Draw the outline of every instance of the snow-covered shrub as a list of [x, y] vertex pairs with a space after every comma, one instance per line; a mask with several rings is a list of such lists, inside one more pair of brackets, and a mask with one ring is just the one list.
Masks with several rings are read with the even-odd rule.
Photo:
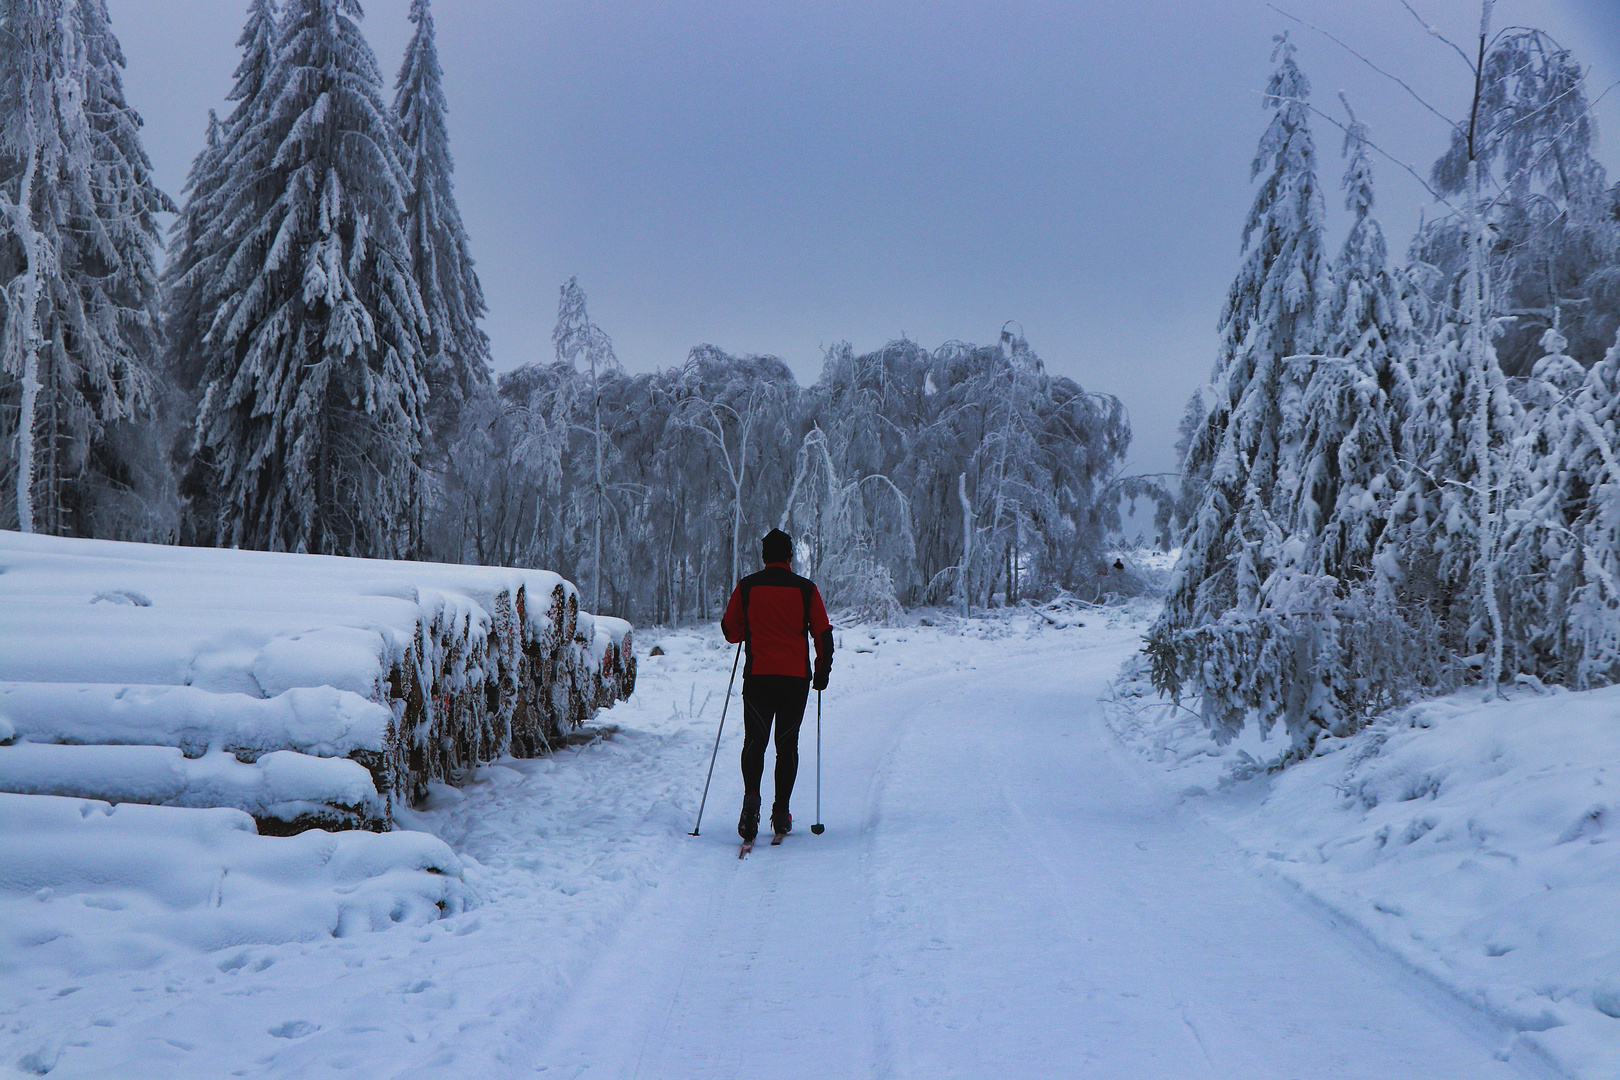
[[1280, 722], [1293, 743], [1291, 756], [1304, 757], [1321, 735], [1346, 736], [1378, 714], [1424, 695], [1453, 689], [1459, 672], [1430, 628], [1414, 621], [1371, 585], [1346, 585], [1333, 578], [1284, 568], [1267, 581], [1259, 606], [1226, 611], [1219, 619], [1182, 631], [1161, 621], [1149, 631], [1146, 647], [1154, 689], [1175, 699], [1198, 698], [1198, 711], [1219, 742], [1231, 741], [1252, 719], [1264, 733]]

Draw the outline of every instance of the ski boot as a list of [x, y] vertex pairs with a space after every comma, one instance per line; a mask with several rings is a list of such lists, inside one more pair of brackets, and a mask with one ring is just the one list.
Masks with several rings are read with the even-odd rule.
[[746, 842], [750, 843], [757, 837], [761, 799], [759, 793], [745, 793], [745, 798], [737, 829], [739, 836]]
[[792, 815], [784, 809], [773, 806], [770, 819], [772, 829], [775, 838], [772, 842], [779, 842], [780, 838], [791, 832], [792, 828]]

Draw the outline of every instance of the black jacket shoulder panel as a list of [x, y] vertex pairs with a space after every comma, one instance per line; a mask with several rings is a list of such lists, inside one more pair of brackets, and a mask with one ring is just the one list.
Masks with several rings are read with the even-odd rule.
[[742, 579], [740, 584], [746, 587], [765, 586], [777, 586], [803, 589], [807, 587], [814, 588], [813, 582], [789, 570], [778, 567], [767, 567]]

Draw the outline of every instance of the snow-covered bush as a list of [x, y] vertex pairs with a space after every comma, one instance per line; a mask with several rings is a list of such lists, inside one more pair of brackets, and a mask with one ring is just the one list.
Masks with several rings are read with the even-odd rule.
[[1437, 635], [1370, 585], [1346, 585], [1330, 577], [1282, 568], [1266, 583], [1260, 607], [1228, 610], [1219, 619], [1182, 631], [1160, 621], [1145, 639], [1153, 686], [1175, 699], [1197, 697], [1201, 716], [1221, 744], [1233, 739], [1252, 719], [1264, 732], [1281, 722], [1292, 743], [1291, 758], [1305, 757], [1320, 735], [1346, 736], [1372, 717], [1421, 696], [1452, 689], [1459, 679], [1459, 666], [1444, 650]]

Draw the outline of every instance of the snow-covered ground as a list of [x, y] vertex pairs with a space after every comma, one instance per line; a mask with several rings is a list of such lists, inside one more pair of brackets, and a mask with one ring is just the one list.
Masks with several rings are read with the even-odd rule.
[[1190, 713], [1131, 696], [1130, 682], [1111, 716], [1119, 734], [1183, 789], [1187, 808], [1233, 837], [1266, 872], [1297, 889], [1379, 948], [1519, 1035], [1516, 1042], [1545, 1055], [1571, 1076], [1620, 1077], [1620, 842], [1620, 687], [1584, 693], [1516, 691], [1510, 700], [1483, 703], [1478, 689], [1399, 710], [1350, 739], [1322, 740], [1313, 759], [1272, 774], [1263, 765], [1286, 748], [1252, 733], [1226, 748], [1217, 747]]
[[[1380, 799], [1372, 811], [1308, 793], [1317, 761], [1279, 779], [1216, 785], [1235, 753], [1191, 755], [1200, 737], [1154, 710], [1122, 712], [1103, 703], [1120, 664], [1138, 649], [1147, 609], [840, 630], [840, 653], [824, 700], [821, 820], [816, 820], [814, 711], [806, 722], [794, 835], [738, 861], [734, 837], [741, 732], [733, 700], [699, 837], [690, 836], [733, 656], [717, 631], [638, 633], [639, 685], [633, 698], [601, 716], [621, 729], [611, 739], [537, 760], [507, 760], [482, 768], [466, 789], [438, 788], [402, 831], [358, 840], [426, 845], [389, 869], [404, 892], [437, 880], [444, 917], [358, 902], [346, 923], [334, 913], [350, 891], [380, 897], [386, 859], [347, 876], [299, 862], [290, 846], [288, 876], [314, 899], [306, 909], [266, 886], [171, 890], [130, 870], [111, 885], [88, 876], [32, 888], [7, 870], [12, 861], [0, 836], [0, 898], [40, 926], [32, 935], [0, 930], [0, 1070], [55, 1077], [1250, 1077], [1367, 1078], [1553, 1076], [1539, 1050], [1580, 1067], [1572, 1075], [1613, 1076], [1574, 1053], [1602, 1039], [1574, 1021], [1546, 1032], [1520, 1030], [1540, 1010], [1472, 1007], [1453, 991], [1463, 984], [1416, 972], [1384, 925], [1308, 899], [1339, 882], [1287, 878], [1289, 860], [1346, 822], [1336, 835], [1379, 827], [1396, 777], [1371, 757], [1357, 774]], [[1442, 819], [1408, 848], [1434, 842], [1454, 823], [1446, 787], [1488, 783], [1488, 765], [1452, 762], [1445, 746], [1430, 763], [1437, 797], [1395, 802]], [[1539, 849], [1566, 878], [1596, 867], [1603, 818]], [[1591, 943], [1615, 912], [1597, 879], [1548, 916], [1571, 935], [1591, 918]], [[1437, 867], [1415, 864], [1380, 884], [1384, 898], [1400, 892], [1407, 923], [1443, 938], [1418, 890]], [[1500, 958], [1527, 966], [1515, 977], [1578, 982], [1524, 937]], [[1557, 819], [1558, 808], [1503, 805], [1490, 845], [1524, 859], [1505, 818]], [[209, 833], [190, 879], [218, 882], [229, 842]], [[1505, 716], [1497, 736], [1528, 784], [1540, 767]], [[91, 823], [129, 810], [228, 816], [234, 812], [73, 804]], [[1578, 994], [1546, 1005], [1553, 1020], [1576, 1016]], [[1431, 736], [1468, 710], [1436, 705]], [[1404, 767], [1396, 731], [1383, 746], [1391, 767]], [[243, 927], [235, 944], [194, 928]], [[1588, 761], [1608, 751], [1566, 738]], [[1557, 1032], [1579, 1028], [1579, 1044], [1558, 1044]], [[1499, 916], [1533, 935], [1529, 916]]]

